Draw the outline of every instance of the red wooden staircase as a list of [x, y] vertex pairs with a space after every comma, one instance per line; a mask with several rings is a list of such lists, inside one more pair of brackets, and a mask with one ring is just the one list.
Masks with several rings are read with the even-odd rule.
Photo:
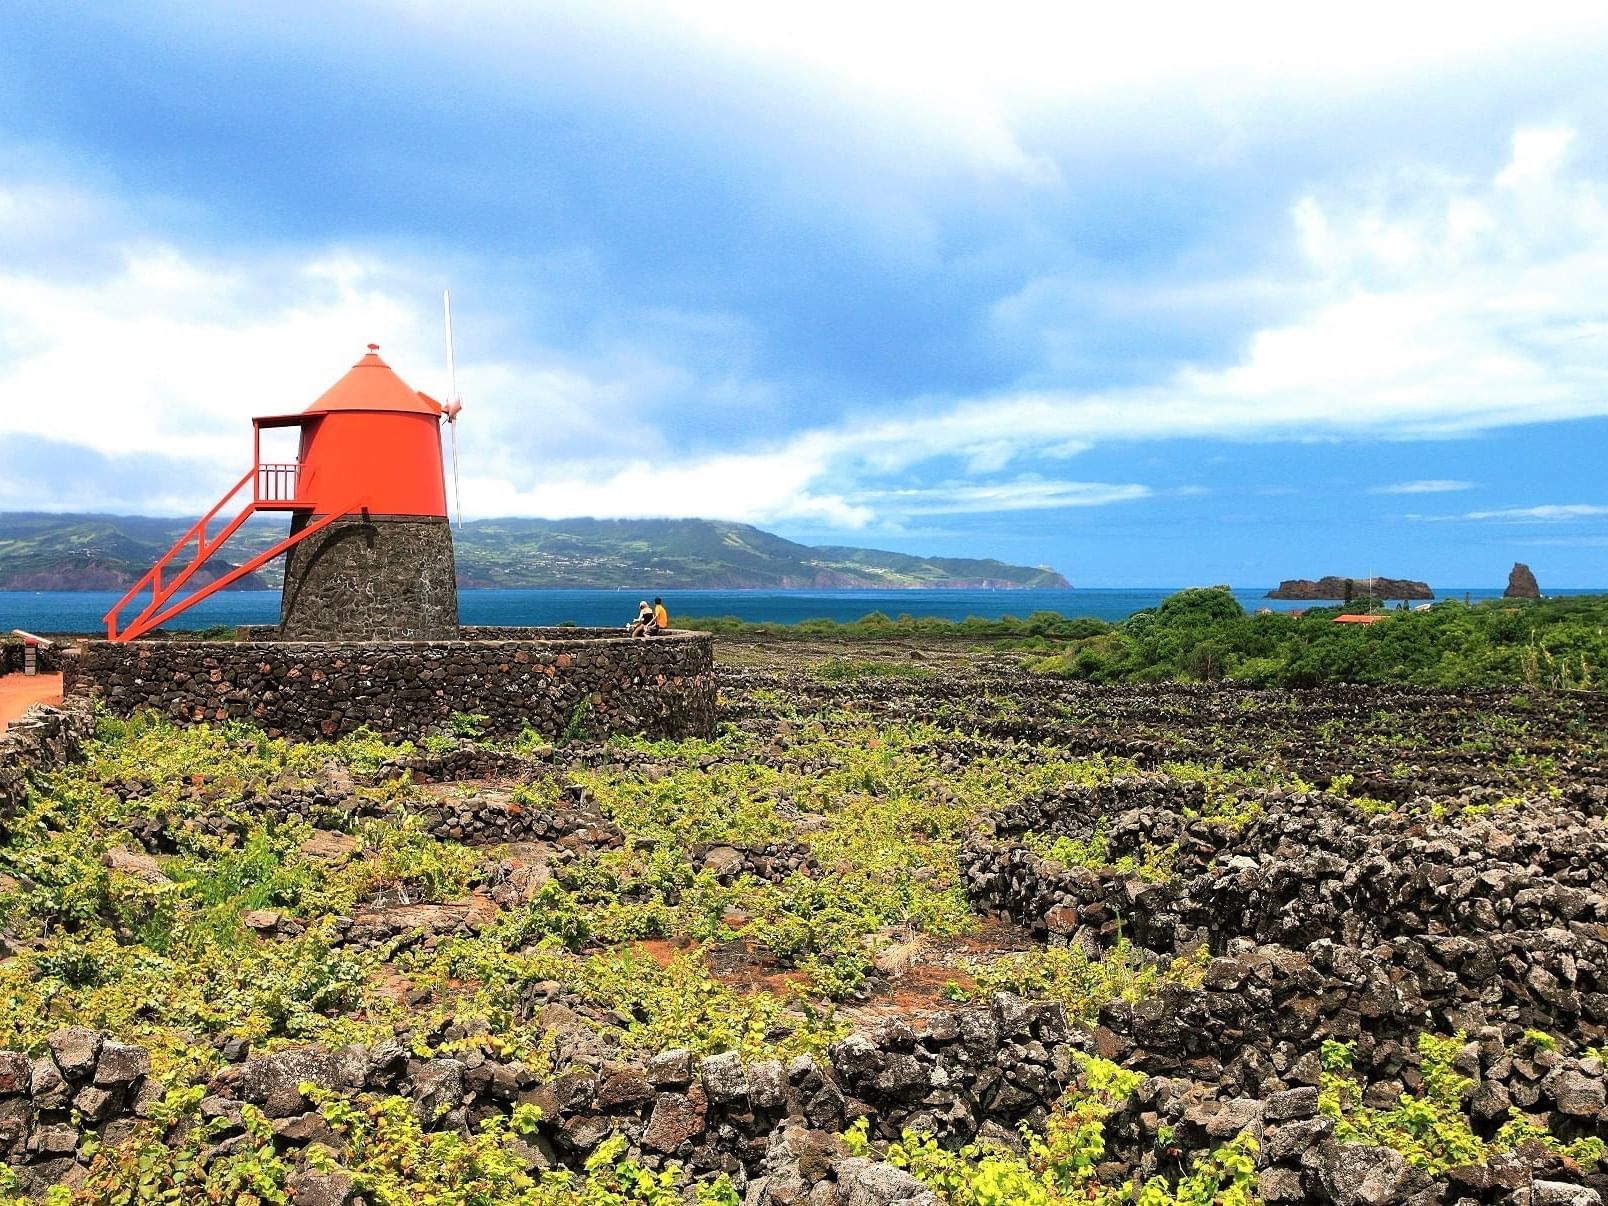
[[[117, 643], [133, 640], [257, 569], [356, 508], [356, 499], [343, 508], [329, 511], [252, 558], [176, 599], [179, 592], [251, 515], [259, 511], [312, 511], [312, 502], [297, 496], [299, 469], [298, 463], [262, 463], [259, 458], [235, 486], [132, 586], [104, 617], [108, 639]], [[237, 514], [210, 538], [207, 530], [250, 485], [250, 494]], [[149, 588], [151, 601], [126, 623], [120, 621], [122, 611]]]

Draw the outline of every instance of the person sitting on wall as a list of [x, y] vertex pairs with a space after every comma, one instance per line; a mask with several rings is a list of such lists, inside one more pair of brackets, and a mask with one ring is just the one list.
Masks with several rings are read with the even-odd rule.
[[628, 635], [635, 637], [647, 637], [653, 635], [658, 627], [653, 608], [647, 601], [640, 601], [638, 615], [628, 626]]
[[657, 630], [664, 631], [670, 629], [670, 623], [667, 610], [661, 597], [654, 597], [653, 606]]

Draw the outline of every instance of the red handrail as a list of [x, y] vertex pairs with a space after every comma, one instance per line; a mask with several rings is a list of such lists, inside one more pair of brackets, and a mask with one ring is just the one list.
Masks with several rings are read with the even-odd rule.
[[261, 463], [255, 467], [254, 501], [258, 503], [269, 502], [295, 502], [298, 483], [299, 462], [283, 463]]
[[[137, 638], [267, 562], [357, 507], [357, 501], [324, 516], [174, 603], [174, 596], [262, 504], [294, 503], [300, 467], [295, 463], [257, 463], [146, 572], [103, 617], [109, 641], [124, 642]], [[252, 494], [238, 514], [214, 537], [208, 538], [207, 527], [250, 482]], [[125, 606], [149, 587], [151, 600], [131, 621], [119, 628], [119, 617]], [[194, 552], [188, 561], [164, 582], [164, 572], [193, 542]]]
[[[218, 503], [213, 506], [182, 538], [147, 571], [103, 617], [108, 629], [108, 638], [114, 641], [132, 639], [127, 635], [120, 635], [116, 625], [118, 614], [136, 596], [149, 586], [152, 591], [152, 600], [129, 627], [138, 626], [159, 607], [166, 603], [222, 542], [239, 527], [255, 508], [255, 499], [232, 521], [216, 539], [209, 542], [206, 536], [206, 526], [255, 476], [258, 467], [253, 466]], [[164, 587], [161, 571], [193, 540], [197, 543], [196, 555], [174, 580]]]
[[[112, 633], [109, 617], [108, 622], [109, 639], [116, 641], [129, 641], [153, 629], [214, 593], [277, 557], [301, 541], [317, 533], [334, 521], [357, 509], [355, 499], [351, 504], [322, 516], [264, 551], [202, 587], [192, 594], [152, 616], [150, 606], [120, 635]], [[197, 561], [188, 572], [192, 573], [199, 566]], [[214, 549], [223, 542], [221, 538], [212, 545]], [[239, 520], [230, 528], [238, 526]]]

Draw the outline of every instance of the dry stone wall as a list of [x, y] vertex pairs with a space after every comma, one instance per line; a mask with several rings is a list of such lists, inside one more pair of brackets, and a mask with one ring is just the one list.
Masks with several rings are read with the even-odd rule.
[[[964, 1140], [983, 1133], [1008, 1140], [1020, 1120], [1039, 1124], [1075, 1074], [1077, 1041], [1060, 1006], [1003, 996], [989, 1006], [939, 1013], [915, 1026], [892, 1020], [838, 1042], [827, 1059], [743, 1060], [734, 1052], [697, 1059], [685, 1048], [639, 1055], [621, 1051], [579, 1019], [580, 1000], [564, 1000], [538, 984], [530, 1006], [545, 1027], [558, 1032], [554, 1067], [542, 1076], [518, 1061], [502, 1062], [473, 1049], [460, 1057], [420, 1059], [409, 1050], [415, 1037], [472, 1039], [471, 1029], [453, 1023], [443, 1035], [423, 1036], [401, 1031], [393, 1041], [331, 1049], [305, 1046], [248, 1058], [243, 1043], [226, 1044], [228, 1063], [207, 1085], [201, 1116], [231, 1120], [215, 1138], [222, 1144], [241, 1133], [241, 1107], [251, 1104], [269, 1117], [279, 1148], [293, 1151], [319, 1140], [340, 1154], [340, 1143], [299, 1088], [307, 1084], [338, 1094], [397, 1094], [409, 1099], [433, 1129], [469, 1129], [522, 1103], [540, 1106], [544, 1122], [525, 1151], [531, 1167], [577, 1167], [609, 1134], [624, 1134], [635, 1157], [652, 1166], [675, 1161], [693, 1173], [729, 1172], [756, 1202], [798, 1201], [783, 1192], [792, 1181], [854, 1184], [888, 1176], [850, 1162], [836, 1134], [861, 1116], [871, 1121], [873, 1134], [892, 1139], [906, 1126]], [[55, 1033], [41, 1052], [0, 1052], [0, 1157], [21, 1172], [25, 1191], [69, 1182], [97, 1144], [118, 1141], [161, 1099], [144, 1049], [75, 1027]]]
[[[1199, 789], [1143, 777], [1096, 789], [1073, 788], [993, 815], [968, 841], [961, 856], [968, 894], [980, 907], [1012, 917], [1047, 941], [1104, 950], [1122, 936], [1156, 953], [1188, 952], [1203, 945], [1216, 955], [1251, 948], [1282, 951], [1271, 995], [1225, 1000], [1221, 1008], [1261, 1010], [1252, 1035], [1266, 1046], [1275, 1026], [1296, 1017], [1307, 1034], [1331, 1015], [1403, 1033], [1428, 1017], [1445, 1030], [1470, 1029], [1488, 1021], [1576, 1034], [1584, 1042], [1608, 1035], [1608, 838], [1599, 827], [1580, 827], [1581, 811], [1601, 813], [1601, 800], [1577, 804], [1540, 797], [1446, 820], [1410, 810], [1375, 816], [1339, 797], [1276, 791], [1245, 799], [1251, 815], [1237, 823], [1202, 818]], [[1111, 862], [1175, 843], [1175, 866], [1164, 880], [1149, 883], [1134, 871], [1069, 866], [1034, 851], [1024, 834], [1086, 838], [1099, 830]], [[1217, 1017], [1208, 1031], [1231, 1034], [1245, 1025]]]
[[550, 738], [570, 731], [595, 739], [623, 733], [663, 738], [712, 737], [715, 721], [712, 637], [706, 634], [673, 632], [646, 639], [623, 637], [612, 630], [526, 629], [513, 638], [399, 642], [211, 641], [173, 640], [119, 644], [90, 640], [67, 662], [66, 690], [98, 699], [116, 715], [151, 708], [178, 723], [252, 722], [274, 736], [306, 741], [338, 737], [367, 725], [393, 741], [453, 732], [454, 716], [475, 716], [483, 737], [511, 740], [527, 728]]
[[[1335, 1123], [1316, 1113], [1322, 1042], [1350, 1044], [1368, 1107], [1388, 1108], [1422, 1085], [1417, 1037], [1425, 1032], [1466, 1037], [1455, 1069], [1470, 1080], [1473, 1123], [1487, 1136], [1518, 1110], [1563, 1140], [1608, 1134], [1603, 1063], [1590, 1055], [1608, 1036], [1608, 843], [1599, 824], [1605, 801], [1600, 783], [1573, 783], [1559, 793], [1504, 799], [1477, 787], [1439, 806], [1423, 800], [1386, 811], [1330, 793], [1242, 788], [1235, 799], [1210, 799], [1202, 786], [1144, 774], [1097, 787], [1070, 786], [999, 810], [979, 822], [960, 853], [965, 887], [975, 906], [1018, 921], [1041, 940], [1098, 953], [1126, 940], [1162, 957], [1206, 948], [1212, 955], [1199, 984], [1165, 982], [1143, 1000], [1106, 1002], [1090, 1039], [1096, 1053], [1151, 1076], [1107, 1138], [1130, 1167], [1151, 1171], [1157, 1133], [1192, 1151], [1250, 1127], [1262, 1142], [1260, 1190], [1265, 1201], [1530, 1201], [1514, 1194], [1548, 1185], [1549, 1200], [1594, 1203], [1608, 1186], [1608, 1169], [1583, 1173], [1540, 1148], [1457, 1169], [1433, 1186], [1394, 1151], [1335, 1141]], [[1131, 867], [1163, 847], [1172, 852], [1165, 874], [1147, 877]], [[1537, 1032], [1568, 1036], [1588, 1056], [1569, 1056], [1531, 1038]], [[1046, 848], [1073, 859], [1079, 843], [1101, 851], [1090, 867], [1045, 856]]]
[[84, 701], [70, 701], [63, 707], [34, 706], [11, 724], [0, 737], [0, 834], [4, 834], [7, 823], [25, 805], [29, 781], [35, 774], [59, 768], [78, 759], [84, 742], [94, 733], [93, 713]]
[[[1095, 1046], [1128, 1053], [1151, 1038], [1156, 1019], [1132, 1013], [1121, 1035], [1103, 1027], [1091, 1035], [1069, 1025], [1061, 1006], [1000, 994], [990, 1005], [878, 1023], [835, 1044], [827, 1059], [745, 1060], [730, 1052], [697, 1059], [685, 1049], [625, 1054], [578, 1018], [581, 1003], [539, 985], [530, 1006], [544, 1026], [559, 1033], [554, 1066], [543, 1072], [472, 1049], [456, 1057], [421, 1058], [411, 1053], [414, 1038], [472, 1040], [472, 1025], [449, 1023], [446, 1032], [338, 1048], [300, 1047], [252, 1057], [238, 1041], [220, 1048], [228, 1063], [208, 1082], [200, 1116], [224, 1121], [214, 1139], [221, 1148], [239, 1141], [248, 1104], [267, 1116], [278, 1148], [290, 1155], [317, 1141], [343, 1157], [341, 1142], [301, 1090], [307, 1084], [337, 1095], [400, 1095], [432, 1129], [466, 1131], [523, 1103], [542, 1109], [542, 1128], [519, 1148], [529, 1168], [577, 1167], [612, 1133], [626, 1137], [629, 1155], [652, 1167], [674, 1162], [692, 1174], [730, 1173], [751, 1206], [884, 1206], [938, 1202], [907, 1175], [874, 1160], [851, 1157], [838, 1133], [863, 1117], [872, 1139], [893, 1139], [905, 1128], [937, 1135], [950, 1145], [980, 1137], [1010, 1144], [1017, 1124], [1042, 1125], [1056, 1098], [1078, 1079], [1082, 1053]], [[1318, 1063], [1313, 1057], [1244, 1089], [1162, 1074], [1149, 1076], [1106, 1126], [1107, 1158], [1146, 1175], [1171, 1171], [1177, 1150], [1204, 1150], [1247, 1129], [1259, 1139], [1258, 1188], [1265, 1201], [1517, 1202], [1513, 1191], [1542, 1183], [1573, 1194], [1557, 1201], [1597, 1202], [1608, 1177], [1582, 1171], [1541, 1147], [1458, 1168], [1438, 1186], [1390, 1149], [1335, 1141], [1335, 1122], [1319, 1113]], [[19, 1172], [25, 1192], [73, 1181], [95, 1146], [125, 1139], [160, 1098], [144, 1049], [76, 1027], [56, 1032], [38, 1052], [0, 1052], [0, 1157]], [[1457, 1066], [1475, 1081], [1478, 1108], [1500, 1116], [1510, 1103], [1548, 1117], [1559, 1134], [1592, 1134], [1602, 1125], [1605, 1077], [1601, 1061], [1506, 1044], [1493, 1028], [1471, 1035]], [[1362, 1041], [1356, 1057], [1377, 1096], [1398, 1095], [1416, 1074], [1417, 1055], [1400, 1044]], [[1260, 954], [1248, 952], [1237, 969], [1216, 968], [1224, 994], [1231, 974], [1243, 976], [1240, 992], [1262, 973]], [[318, 1176], [334, 1176], [335, 1202], [350, 1202], [350, 1177], [338, 1171], [298, 1173], [309, 1192]]]
[[[62, 670], [63, 656], [67, 643], [78, 638], [66, 636], [49, 636], [45, 634], [36, 634], [47, 638], [51, 644], [36, 646], [36, 667], [39, 673], [56, 673]], [[20, 638], [8, 634], [0, 637], [0, 676], [8, 672], [22, 673], [25, 667], [24, 641]]]

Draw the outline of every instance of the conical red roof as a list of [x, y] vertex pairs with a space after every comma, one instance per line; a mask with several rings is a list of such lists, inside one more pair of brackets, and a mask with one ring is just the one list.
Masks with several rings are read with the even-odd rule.
[[378, 345], [370, 343], [368, 353], [333, 386], [308, 407], [304, 413], [325, 413], [339, 411], [378, 411], [429, 414], [437, 417], [442, 413], [440, 405], [427, 396], [408, 387], [378, 355]]

